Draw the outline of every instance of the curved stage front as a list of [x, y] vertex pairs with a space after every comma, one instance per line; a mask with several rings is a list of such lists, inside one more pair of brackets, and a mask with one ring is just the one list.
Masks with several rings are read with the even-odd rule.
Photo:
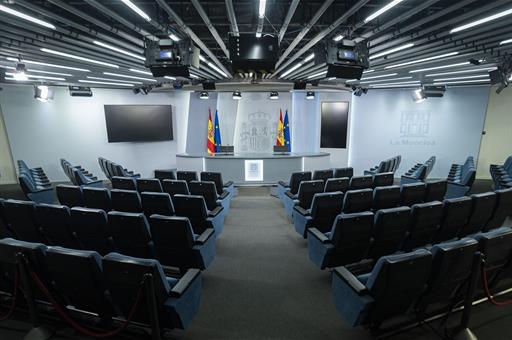
[[238, 185], [258, 185], [275, 184], [279, 181], [288, 181], [292, 172], [313, 171], [319, 169], [330, 168], [330, 153], [319, 152], [317, 153], [300, 153], [278, 154], [236, 154], [232, 155], [184, 154], [177, 154], [177, 169], [181, 170], [221, 172], [225, 181], [231, 180]]

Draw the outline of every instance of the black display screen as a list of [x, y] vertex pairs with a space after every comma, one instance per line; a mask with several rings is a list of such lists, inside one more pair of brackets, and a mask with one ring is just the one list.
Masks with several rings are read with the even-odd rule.
[[109, 143], [118, 142], [137, 142], [156, 141], [173, 140], [172, 109], [171, 105], [104, 105], [108, 141]]
[[349, 110], [349, 102], [321, 102], [321, 148], [347, 148], [347, 143], [348, 118]]

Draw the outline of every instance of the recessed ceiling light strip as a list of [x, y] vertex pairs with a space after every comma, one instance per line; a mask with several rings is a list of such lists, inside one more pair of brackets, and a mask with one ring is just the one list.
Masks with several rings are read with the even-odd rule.
[[135, 85], [131, 84], [122, 83], [106, 82], [99, 81], [83, 80], [78, 80], [78, 82], [83, 83], [100, 84], [105, 85], [122, 86], [128, 87], [132, 87]]
[[428, 74], [426, 74], [425, 77], [434, 77], [450, 75], [462, 74], [480, 72], [486, 72], [497, 69], [496, 65], [493, 67], [479, 68], [463, 70], [447, 72]]
[[[66, 79], [59, 77], [44, 76], [27, 74], [26, 75], [27, 78], [41, 79], [50, 80], [65, 81]], [[14, 76], [14, 73], [10, 72], [6, 72], [5, 74], [9, 76]]]
[[[22, 62], [26, 64], [31, 64], [45, 66], [49, 67], [65, 69], [78, 71], [83, 72], [92, 72], [88, 69], [79, 68], [67, 66], [54, 64], [36, 61], [30, 60], [22, 59]], [[19, 61], [18, 58], [7, 57], [6, 59], [10, 61], [17, 62]]]
[[416, 64], [435, 60], [444, 58], [456, 55], [460, 53], [456, 51], [457, 52], [452, 52], [444, 54], [438, 55], [433, 56], [420, 59], [418, 59], [397, 64], [391, 65], [384, 67], [384, 69], [389, 69]]
[[484, 78], [489, 79], [489, 75], [487, 74], [483, 75], [465, 76], [460, 77], [456, 77], [442, 78], [435, 79], [432, 81], [437, 82], [447, 81], [462, 80], [479, 78]]
[[113, 82], [127, 83], [138, 84], [143, 84], [143, 82], [137, 81], [122, 80], [109, 78], [97, 77], [92, 76], [88, 76], [85, 78], [89, 79], [106, 81]]
[[491, 81], [488, 79], [482, 79], [478, 80], [474, 80], [456, 81], [452, 81], [434, 82], [433, 85], [444, 85], [461, 84], [480, 83], [488, 83]]
[[114, 68], [119, 68], [119, 66], [117, 65], [105, 62], [79, 56], [67, 53], [54, 50], [45, 48], [44, 48], [39, 49], [43, 52], [60, 56], [68, 58], [74, 59], [91, 63]]
[[115, 73], [109, 72], [103, 72], [104, 75], [108, 75], [117, 77], [133, 79], [148, 81], [153, 82], [157, 82], [157, 80], [156, 79], [140, 77], [127, 75]]

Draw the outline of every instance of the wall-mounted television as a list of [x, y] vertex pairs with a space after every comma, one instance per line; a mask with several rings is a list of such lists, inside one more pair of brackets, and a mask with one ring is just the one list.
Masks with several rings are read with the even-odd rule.
[[347, 134], [348, 126], [349, 102], [321, 102], [321, 148], [340, 148], [344, 149], [347, 148]]
[[144, 142], [173, 140], [172, 108], [171, 105], [104, 105], [107, 133], [109, 143], [120, 142]]

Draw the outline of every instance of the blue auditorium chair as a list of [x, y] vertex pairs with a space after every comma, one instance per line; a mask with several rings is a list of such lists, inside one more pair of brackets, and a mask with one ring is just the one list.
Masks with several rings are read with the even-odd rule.
[[[506, 220], [512, 215], [512, 188], [508, 189], [501, 189], [495, 191], [496, 195], [496, 205], [495, 205], [492, 218], [489, 220], [486, 226], [483, 230], [486, 231], [493, 229], [498, 228], [504, 225]], [[511, 226], [510, 223], [506, 226]]]
[[341, 192], [343, 193], [349, 190], [350, 179], [347, 177], [343, 177], [341, 178], [332, 178], [328, 179], [325, 183], [324, 190], [324, 192]]
[[279, 181], [277, 187], [278, 197], [284, 202], [285, 196], [285, 192], [290, 191], [291, 194], [296, 195], [298, 192], [301, 181], [311, 181], [312, 177], [311, 172], [307, 172], [296, 172], [292, 173], [291, 177], [289, 182]]
[[401, 185], [401, 206], [411, 206], [418, 203], [422, 203], [426, 195], [426, 187], [424, 183], [412, 183], [408, 184]]
[[82, 189], [83, 199], [85, 207], [95, 209], [101, 209], [105, 211], [111, 211], [112, 207], [111, 199], [109, 190], [105, 188], [85, 187]]
[[411, 209], [408, 207], [398, 207], [394, 208], [384, 209], [378, 210], [375, 214], [372, 232], [372, 241], [367, 258], [377, 261], [381, 256], [390, 255], [399, 251], [406, 236], [409, 224]]
[[385, 173], [380, 173], [373, 175], [373, 179], [372, 186], [374, 188], [376, 187], [389, 186], [393, 185], [394, 181], [394, 173], [392, 172], [389, 172]]
[[387, 186], [385, 187], [376, 187], [373, 191], [373, 201], [372, 210], [377, 211], [381, 209], [385, 209], [392, 208], [399, 206], [401, 201], [400, 192], [400, 186]]
[[155, 253], [153, 241], [149, 229], [149, 225], [146, 218], [143, 213], [128, 213], [116, 211], [112, 211], [108, 213], [108, 223], [109, 235], [111, 235], [117, 252], [130, 256], [142, 258], [155, 258]]
[[371, 273], [356, 276], [344, 267], [335, 268], [332, 277], [332, 289], [335, 306], [338, 312], [350, 326], [354, 327], [362, 325], [377, 327], [384, 321], [407, 312], [423, 292], [430, 274], [432, 265], [432, 254], [423, 248], [410, 253], [392, 255], [381, 257], [377, 262]]
[[142, 207], [139, 193], [137, 191], [127, 190], [112, 189], [110, 192], [112, 205], [112, 210], [123, 212], [129, 212], [138, 213], [143, 211]]
[[427, 171], [427, 166], [423, 164], [422, 164], [413, 170], [412, 170], [401, 176], [401, 180], [400, 183], [401, 185], [411, 183], [423, 182], [425, 179]]
[[140, 193], [142, 208], [147, 218], [154, 214], [169, 216], [174, 216], [174, 209], [171, 197], [168, 193], [152, 192], [143, 192]]
[[141, 283], [151, 279], [150, 287], [154, 287], [155, 305], [153, 309], [149, 308], [147, 298], [142, 298], [134, 315], [133, 321], [149, 324], [153, 312], [158, 319], [160, 327], [170, 329], [186, 329], [191, 323], [198, 311], [202, 287], [200, 271], [196, 269], [190, 269], [179, 279], [166, 277], [160, 264], [157, 260], [147, 259], [140, 259], [115, 253], [110, 253], [103, 258], [103, 275], [109, 292], [115, 305], [119, 307], [125, 317], [129, 315], [136, 298], [141, 288]]
[[354, 171], [352, 167], [346, 167], [344, 168], [335, 168], [333, 169], [334, 173], [333, 176], [335, 178], [342, 178], [346, 177], [350, 179], [352, 176], [353, 178]]
[[350, 180], [350, 190], [357, 190], [362, 189], [373, 188], [373, 176], [369, 175], [364, 175], [366, 176], [353, 176]]
[[364, 212], [352, 214], [341, 214], [337, 216], [333, 224], [331, 231], [327, 233], [323, 233], [319, 230], [313, 227], [308, 229], [308, 251], [310, 260], [321, 269], [334, 267], [358, 262], [364, 259], [367, 253], [370, 243], [374, 214], [370, 212]]
[[99, 180], [95, 177], [89, 177], [85, 174], [83, 170], [78, 169], [74, 168], [76, 169], [72, 169], [72, 175], [75, 180], [76, 185], [82, 186], [103, 187], [103, 181]]
[[121, 177], [115, 176], [111, 178], [112, 187], [113, 189], [128, 190], [137, 190], [136, 181], [136, 179], [132, 177]]
[[208, 228], [199, 235], [195, 234], [187, 217], [173, 217], [158, 215], [155, 214], [150, 217], [150, 229], [154, 242], [157, 258], [161, 264], [165, 266], [176, 267], [182, 272], [190, 268], [206, 269], [213, 261], [215, 257], [215, 232], [213, 228]]
[[220, 205], [224, 208], [223, 213], [225, 215], [227, 215], [229, 211], [231, 196], [228, 192], [223, 192], [223, 194], [219, 196], [217, 193], [216, 187], [214, 182], [190, 181], [188, 185], [191, 195], [198, 195], [203, 197], [207, 206], [208, 210], [213, 210]]
[[24, 174], [20, 174], [18, 178], [21, 188], [27, 198], [37, 203], [50, 203], [50, 204], [55, 202], [55, 193], [53, 188], [49, 185], [44, 186], [39, 184], [35, 183], [33, 179], [28, 176]]
[[226, 191], [231, 195], [235, 195], [235, 187], [233, 182], [231, 181], [224, 182], [222, 176], [223, 175], [219, 172], [201, 172], [200, 175], [200, 180], [203, 181], [207, 181], [214, 182], [217, 190], [217, 194], [220, 196], [221, 195]]
[[70, 207], [81, 206], [85, 206], [82, 190], [81, 186], [73, 185], [63, 185], [61, 184], [56, 186], [56, 190], [58, 199], [61, 204]]
[[441, 221], [443, 210], [443, 203], [436, 201], [433, 202], [416, 204], [412, 206], [410, 222], [407, 235], [402, 247], [404, 251], [411, 251], [411, 250], [419, 247], [423, 247], [431, 243]]
[[496, 203], [496, 193], [492, 192], [486, 192], [488, 193], [475, 194], [471, 195], [472, 204], [470, 217], [465, 225], [463, 225], [459, 231], [459, 237], [461, 238], [466, 236], [475, 234], [483, 230], [486, 226], [488, 222], [492, 217]]
[[314, 227], [323, 233], [330, 231], [331, 228], [336, 217], [341, 213], [343, 201], [343, 192], [333, 192], [331, 193], [319, 193], [314, 195], [310, 209], [305, 209], [298, 205], [294, 206], [293, 220], [295, 229], [298, 234], [305, 238], [307, 237], [307, 231], [310, 227]]
[[445, 180], [437, 180], [435, 181], [429, 181], [425, 183], [426, 188], [426, 192], [424, 200], [424, 202], [441, 201], [443, 200], [446, 194], [447, 186], [447, 181]]
[[343, 203], [343, 213], [354, 213], [366, 211], [371, 211], [373, 204], [373, 190], [368, 188], [369, 189], [351, 190], [347, 191], [344, 196]]
[[163, 180], [162, 182], [163, 190], [164, 192], [169, 194], [173, 200], [175, 194], [185, 195], [189, 195], [190, 194], [187, 182], [183, 180]]
[[14, 236], [13, 232], [11, 230], [6, 217], [5, 212], [4, 202], [5, 200], [0, 198], [0, 239], [7, 238], [13, 238]]
[[468, 157], [463, 165], [453, 164], [450, 170], [449, 174], [447, 178], [447, 187], [446, 198], [454, 198], [463, 196], [467, 194], [470, 190], [475, 179], [476, 171], [476, 166], [475, 168], [473, 157]]
[[198, 179], [197, 172], [193, 171], [177, 171], [176, 174], [177, 180], [183, 180], [187, 182], [188, 183], [192, 181], [198, 181]]
[[71, 230], [71, 223], [70, 208], [64, 205], [60, 205], [38, 204], [35, 208], [35, 218], [36, 222], [48, 245], [59, 246], [76, 249], [79, 249], [79, 244], [77, 241], [76, 237]]
[[19, 240], [30, 242], [37, 242], [44, 243], [46, 241], [41, 233], [39, 228], [35, 219], [35, 203], [31, 201], [24, 201], [9, 199], [3, 202], [5, 217], [12, 231]]
[[203, 196], [193, 195], [180, 195], [178, 194], [174, 196], [174, 202], [175, 212], [177, 216], [186, 217], [189, 219], [195, 234], [202, 234], [207, 229], [212, 227], [215, 231], [215, 235], [218, 236], [222, 233], [224, 226], [224, 221], [223, 206], [218, 206], [213, 210], [208, 210], [205, 202]]
[[479, 243], [479, 249], [483, 254], [485, 261], [483, 264], [483, 270], [485, 270], [487, 276], [487, 280], [489, 284], [489, 288], [494, 288], [499, 282], [499, 278], [505, 276], [510, 276], [510, 269], [512, 249], [512, 229], [507, 227], [502, 227], [486, 232], [477, 234], [473, 236]]
[[111, 163], [110, 165], [111, 169], [111, 173], [112, 172], [114, 176], [127, 177], [139, 178], [142, 176], [139, 174], [137, 174], [132, 171], [127, 170], [127, 169], [120, 165], [115, 163]]
[[447, 199], [443, 201], [443, 213], [438, 230], [433, 240], [433, 243], [439, 243], [451, 240], [457, 238], [460, 233], [461, 228], [466, 225], [471, 214], [472, 206], [472, 199], [469, 197], [459, 197], [461, 198]]
[[318, 193], [322, 193], [325, 185], [323, 180], [313, 180], [311, 181], [304, 181], [300, 182], [299, 188], [297, 194], [292, 194], [291, 191], [287, 191], [284, 196], [284, 201], [283, 201], [288, 218], [293, 218], [293, 209], [295, 205], [298, 205], [305, 209], [309, 209], [311, 205], [314, 195]]
[[76, 207], [70, 210], [71, 220], [70, 226], [72, 231], [76, 237], [81, 249], [86, 250], [92, 250], [104, 255], [114, 250], [113, 241], [108, 229], [108, 220], [104, 210]]
[[160, 180], [156, 179], [157, 178], [149, 179], [145, 179], [140, 178], [136, 179], [137, 190], [139, 193], [142, 192], [162, 192], [162, 188]]

